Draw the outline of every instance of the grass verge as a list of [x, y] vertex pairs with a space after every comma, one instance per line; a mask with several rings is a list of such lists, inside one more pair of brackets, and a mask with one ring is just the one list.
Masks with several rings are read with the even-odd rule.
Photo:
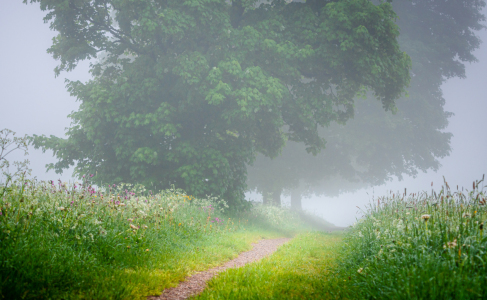
[[342, 233], [326, 233], [312, 232], [298, 234], [293, 240], [282, 246], [272, 255], [260, 261], [252, 263], [238, 269], [229, 269], [213, 279], [208, 284], [208, 288], [200, 295], [195, 298], [199, 300], [208, 299], [335, 299], [336, 295], [331, 295], [330, 291], [338, 292], [340, 284], [336, 276], [329, 276], [334, 268], [342, 237]]

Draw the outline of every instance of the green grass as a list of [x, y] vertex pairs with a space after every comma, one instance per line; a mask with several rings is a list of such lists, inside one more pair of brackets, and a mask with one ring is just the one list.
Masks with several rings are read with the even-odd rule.
[[291, 212], [257, 205], [249, 211], [236, 216], [226, 214], [224, 202], [214, 198], [196, 199], [177, 190], [166, 191], [153, 195], [140, 187], [124, 185], [93, 189], [88, 183], [73, 185], [62, 183], [27, 181], [9, 185], [6, 189], [0, 187], [0, 296], [7, 299], [34, 298], [67, 299], [141, 299], [147, 296], [160, 294], [164, 288], [174, 286], [181, 280], [195, 271], [204, 270], [236, 257], [239, 253], [250, 249], [250, 244], [261, 238], [274, 238], [292, 235], [311, 228], [303, 223], [300, 216]]
[[424, 193], [407, 197], [398, 194], [379, 198], [376, 204], [369, 207], [364, 218], [354, 225], [344, 239], [344, 246], [340, 251], [340, 263], [336, 273], [338, 277], [351, 279], [342, 290], [348, 299], [487, 299], [487, 238], [483, 233], [483, 225], [487, 217], [485, 193], [478, 189], [478, 182], [474, 190], [467, 192], [458, 191], [452, 192], [447, 185], [437, 194], [428, 195]]
[[153, 194], [138, 186], [123, 185], [94, 189], [87, 182], [76, 185], [49, 182], [23, 181], [0, 188], [0, 299], [143, 299], [150, 295], [157, 295], [197, 271], [205, 270], [236, 257], [239, 253], [250, 249], [251, 243], [263, 238], [296, 237], [271, 256], [238, 269], [229, 269], [210, 281], [209, 288], [197, 299], [487, 299], [487, 238], [483, 232], [487, 214], [485, 193], [476, 186], [471, 192], [452, 191], [446, 186], [437, 194], [390, 195], [379, 199], [365, 211], [364, 217], [344, 233], [329, 234], [311, 231], [310, 222], [316, 228], [331, 229], [328, 223], [280, 208], [255, 205], [248, 211], [235, 215], [228, 214], [225, 202], [216, 198], [196, 199], [178, 190], [169, 190]]
[[195, 299], [201, 300], [206, 299], [334, 299], [339, 297], [341, 284], [332, 273], [335, 268], [335, 263], [342, 237], [340, 233], [331, 234], [313, 232], [299, 234], [287, 244], [283, 245], [272, 256], [236, 269], [229, 269], [211, 280], [208, 284], [208, 288]]

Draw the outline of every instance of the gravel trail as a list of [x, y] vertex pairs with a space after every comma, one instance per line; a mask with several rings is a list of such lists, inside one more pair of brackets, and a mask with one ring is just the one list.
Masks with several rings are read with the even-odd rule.
[[291, 238], [280, 238], [278, 239], [264, 239], [252, 244], [253, 249], [249, 251], [241, 253], [238, 257], [220, 266], [201, 272], [195, 274], [187, 278], [176, 287], [167, 289], [159, 296], [151, 296], [146, 299], [150, 300], [178, 300], [187, 299], [191, 296], [201, 293], [206, 288], [206, 282], [219, 273], [229, 268], [237, 268], [249, 263], [259, 260], [271, 254], [277, 250], [279, 246], [289, 241]]

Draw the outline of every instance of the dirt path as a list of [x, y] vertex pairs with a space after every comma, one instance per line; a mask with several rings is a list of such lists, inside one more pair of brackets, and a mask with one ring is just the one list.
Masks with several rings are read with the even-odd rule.
[[200, 293], [206, 288], [206, 282], [219, 273], [229, 268], [234, 268], [244, 266], [244, 265], [261, 259], [271, 254], [277, 250], [279, 246], [289, 241], [289, 238], [282, 238], [278, 239], [267, 239], [261, 240], [254, 244], [253, 244], [253, 249], [249, 251], [241, 253], [238, 257], [228, 262], [221, 266], [205, 271], [197, 273], [187, 278], [176, 287], [164, 290], [161, 296], [154, 296], [148, 297], [148, 300], [180, 300], [189, 298], [189, 297]]

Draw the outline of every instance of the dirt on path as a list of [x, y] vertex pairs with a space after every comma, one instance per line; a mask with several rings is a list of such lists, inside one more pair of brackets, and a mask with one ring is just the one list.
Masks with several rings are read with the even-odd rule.
[[206, 287], [206, 282], [219, 273], [229, 268], [237, 268], [249, 263], [259, 260], [271, 254], [277, 250], [279, 246], [289, 241], [291, 238], [281, 238], [279, 239], [264, 239], [252, 244], [253, 249], [249, 251], [241, 253], [238, 257], [220, 266], [201, 272], [195, 274], [187, 278], [176, 287], [167, 289], [159, 296], [151, 296], [146, 299], [150, 300], [178, 300], [187, 299], [192, 296], [201, 293]]

